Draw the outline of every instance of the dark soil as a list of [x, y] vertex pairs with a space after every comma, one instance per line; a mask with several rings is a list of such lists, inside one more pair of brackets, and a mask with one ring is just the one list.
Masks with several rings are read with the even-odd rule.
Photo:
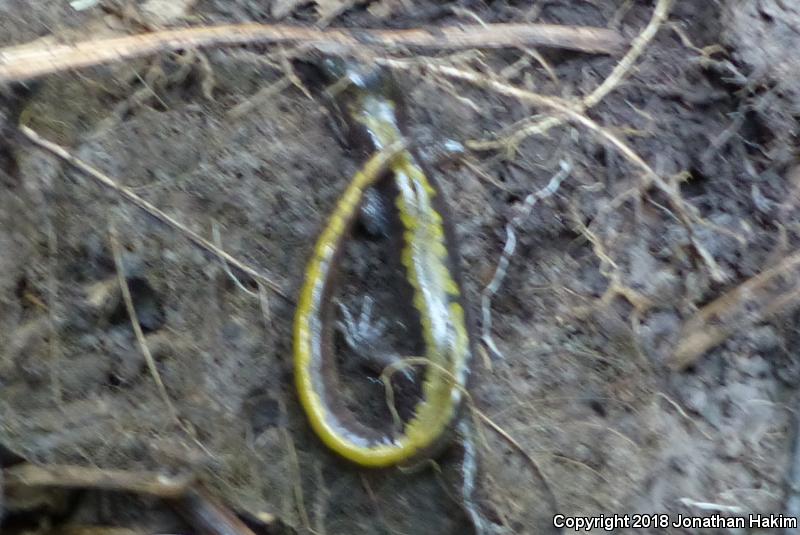
[[[307, 53], [295, 48], [240, 47], [151, 57], [54, 75], [0, 92], [0, 444], [30, 462], [197, 474], [217, 497], [242, 514], [271, 513], [288, 533], [465, 533], [468, 527], [447, 482], [449, 467], [362, 471], [329, 453], [311, 432], [297, 400], [292, 379], [292, 317], [305, 263], [326, 216], [361, 161], [338, 142], [322, 103], [284, 79], [286, 65]], [[533, 472], [520, 453], [485, 424], [480, 427], [481, 491], [485, 513], [515, 534], [551, 531], [552, 516], [638, 513], [713, 514], [699, 502], [738, 508], [739, 514], [784, 512], [800, 365], [794, 343], [800, 341], [800, 315], [792, 301], [766, 314], [777, 295], [764, 295], [722, 339], [683, 370], [670, 367], [671, 356], [697, 310], [795, 253], [800, 243], [800, 130], [800, 9], [791, 0], [679, 1], [624, 83], [586, 114], [625, 141], [682, 196], [679, 204], [642, 176], [641, 170], [582, 126], [565, 125], [522, 141], [516, 150], [467, 152], [465, 161], [431, 166], [450, 199], [473, 316], [478, 321], [481, 289], [490, 281], [505, 242], [505, 226], [521, 209], [525, 196], [545, 186], [564, 160], [573, 171], [555, 196], [538, 205], [516, 234], [518, 244], [504, 283], [492, 303], [494, 338], [502, 357], [481, 351], [476, 358], [473, 403], [535, 458], [548, 482]], [[288, 0], [103, 1], [80, 12], [64, 1], [0, 0], [0, 45], [20, 44], [51, 35], [66, 41], [160, 27], [254, 21], [308, 24], [326, 15], [335, 26], [398, 28], [465, 23], [524, 21], [609, 27], [632, 39], [648, 24], [653, 1], [452, 1], [301, 2]], [[431, 144], [449, 138], [463, 142], [501, 137], [541, 110], [494, 92], [420, 72], [396, 72], [409, 107], [412, 138]], [[131, 496], [88, 492], [58, 504], [0, 497], [9, 533], [54, 532], [76, 526], [121, 526], [148, 532], [190, 532], [164, 504]], [[607, 77], [620, 58], [540, 49], [551, 73], [523, 50], [467, 52], [448, 59], [461, 67], [503, 73], [510, 84], [563, 98], [587, 95]], [[269, 274], [291, 299], [265, 291], [260, 298], [245, 276], [240, 287], [222, 265], [180, 234], [15, 134], [15, 123], [25, 124], [125, 185], [196, 232], [218, 240], [229, 253]], [[115, 227], [136, 311], [179, 424], [168, 409], [147, 367], [122, 301], [109, 236]], [[547, 503], [547, 485], [559, 503], [557, 512]], [[373, 250], [356, 240], [348, 254]], [[795, 286], [796, 270], [785, 273], [783, 283]], [[375, 316], [392, 316], [379, 301]]]

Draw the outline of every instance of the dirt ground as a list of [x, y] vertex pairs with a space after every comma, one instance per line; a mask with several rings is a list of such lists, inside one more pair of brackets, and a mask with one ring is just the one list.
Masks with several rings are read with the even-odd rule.
[[[481, 508], [508, 533], [553, 532], [552, 515], [662, 513], [690, 515], [786, 512], [800, 360], [793, 344], [799, 341], [800, 135], [800, 6], [789, 0], [676, 0], [657, 34], [615, 89], [585, 112], [601, 129], [564, 121], [542, 135], [514, 135], [553, 110], [423, 68], [395, 72], [410, 111], [410, 136], [428, 146], [449, 138], [473, 147], [454, 163], [431, 164], [451, 203], [475, 332], [481, 334], [481, 292], [491, 280], [507, 238], [506, 227], [565, 162], [572, 169], [556, 194], [538, 204], [515, 230], [516, 244], [504, 281], [491, 302], [492, 336], [499, 355], [483, 349], [475, 358], [472, 404], [534, 459], [545, 478], [535, 473], [520, 451], [479, 418]], [[0, 90], [0, 445], [29, 462], [196, 475], [223, 502], [243, 516], [274, 515], [266, 533], [467, 533], [469, 527], [447, 482], [449, 465], [365, 472], [339, 459], [322, 446], [308, 426], [293, 386], [291, 329], [294, 303], [314, 241], [331, 207], [361, 162], [338, 142], [322, 105], [286, 76], [292, 63], [309, 53], [300, 47], [247, 46], [148, 57], [51, 75]], [[0, 0], [0, 47], [52, 36], [64, 41], [177, 26], [256, 21], [372, 28], [529, 21], [611, 28], [632, 40], [648, 25], [656, 2], [648, 0], [427, 1], [161, 0], [87, 2]], [[14, 494], [12, 487], [0, 496], [0, 532], [57, 533], [89, 526], [128, 528], [137, 533], [193, 533], [163, 500], [101, 491]], [[593, 93], [622, 57], [541, 48], [399, 54], [435, 65], [447, 64], [540, 94], [577, 99]], [[256, 286], [171, 228], [15, 133], [20, 122], [97, 168], [246, 263], [271, 276], [288, 298]], [[116, 274], [122, 268], [164, 392], [160, 390], [133, 331]], [[741, 533], [759, 530], [650, 529], [619, 532]], [[375, 315], [392, 317], [392, 311], [378, 305]], [[113, 255], [112, 227], [122, 255]], [[348, 249], [358, 258], [360, 237]], [[608, 141], [623, 139], [630, 153]]]

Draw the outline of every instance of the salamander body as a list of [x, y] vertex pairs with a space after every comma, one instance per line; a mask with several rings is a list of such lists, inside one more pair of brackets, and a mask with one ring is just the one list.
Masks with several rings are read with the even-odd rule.
[[363, 466], [384, 467], [429, 454], [440, 444], [458, 416], [465, 392], [472, 352], [472, 344], [461, 290], [456, 243], [442, 191], [410, 148], [404, 148], [391, 156], [387, 169], [398, 193], [395, 200], [403, 236], [401, 258], [406, 277], [413, 291], [413, 305], [419, 314], [426, 368], [421, 390], [422, 398], [401, 433], [393, 434], [376, 430], [361, 424], [339, 398], [332, 342], [332, 298], [334, 282], [343, 244], [349, 234], [367, 189], [375, 183], [382, 150], [403, 143], [401, 98], [389, 74], [385, 72], [362, 74], [342, 63], [329, 63], [325, 69], [339, 80], [334, 102], [351, 138], [366, 153], [377, 153], [353, 179], [337, 203], [318, 240], [307, 267], [295, 317], [294, 334], [295, 380], [300, 399], [313, 429], [326, 445], [340, 455]]

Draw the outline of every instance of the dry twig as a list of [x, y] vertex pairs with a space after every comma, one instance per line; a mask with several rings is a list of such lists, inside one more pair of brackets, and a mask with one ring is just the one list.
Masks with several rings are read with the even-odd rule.
[[[576, 112], [582, 113], [598, 104], [623, 81], [667, 18], [674, 0], [659, 0], [647, 25], [642, 31], [631, 43], [631, 47], [605, 80], [588, 95], [572, 106]], [[551, 129], [564, 123], [564, 119], [560, 117], [549, 116], [541, 119], [536, 118], [526, 126], [503, 138], [485, 141], [474, 141], [466, 143], [469, 147], [478, 150], [505, 149], [514, 150], [526, 138], [535, 135], [542, 135]]]
[[[484, 77], [475, 72], [467, 71], [444, 65], [426, 65], [426, 69], [446, 76], [462, 80], [487, 89], [539, 106], [545, 107], [566, 118], [567, 121], [582, 125], [602, 140], [615, 149], [643, 172], [648, 181], [653, 183], [669, 197], [670, 201], [683, 211], [683, 202], [675, 186], [669, 184], [662, 178], [626, 143], [614, 134], [590, 118], [574, 108], [571, 103], [558, 97], [542, 95], [496, 80]], [[407, 70], [413, 68], [413, 64], [405, 61], [385, 58], [376, 58], [377, 62], [395, 68]]]
[[[228, 508], [200, 487], [195, 485], [194, 475], [169, 476], [162, 473], [115, 470], [69, 465], [52, 465], [40, 466], [28, 463], [24, 463], [1, 471], [0, 476], [4, 477], [7, 485], [11, 490], [44, 487], [91, 489], [118, 492], [125, 492], [148, 495], [170, 501], [191, 526], [195, 527], [198, 531], [210, 535], [254, 535], [253, 531], [249, 528]], [[277, 521], [274, 517], [265, 518], [265, 512], [259, 516], [259, 521], [269, 524]]]
[[282, 428], [282, 435], [286, 448], [292, 480], [292, 488], [293, 496], [301, 524], [307, 530], [311, 531], [311, 524], [305, 503], [301, 477], [302, 473], [300, 461], [297, 452], [294, 441], [288, 429]]
[[30, 79], [41, 75], [149, 55], [159, 52], [194, 49], [203, 47], [228, 46], [257, 43], [300, 43], [328, 50], [358, 51], [368, 47], [385, 50], [412, 47], [442, 50], [453, 49], [547, 46], [599, 53], [617, 53], [625, 42], [617, 32], [601, 28], [532, 24], [461, 25], [435, 29], [379, 30], [337, 28], [321, 30], [317, 28], [283, 25], [242, 24], [159, 31], [145, 34], [84, 41], [72, 44], [28, 44], [0, 49], [0, 82]]
[[175, 498], [183, 495], [195, 478], [191, 476], [169, 476], [160, 473], [123, 471], [70, 465], [54, 465], [40, 466], [28, 463], [24, 463], [2, 470], [8, 488], [21, 487], [91, 488], [112, 491], [122, 491], [156, 496], [162, 498]]
[[19, 129], [31, 142], [63, 160], [70, 165], [81, 171], [102, 185], [111, 189], [119, 194], [125, 199], [155, 218], [181, 233], [194, 244], [209, 253], [218, 257], [223, 261], [239, 270], [270, 288], [278, 295], [291, 302], [291, 298], [285, 293], [281, 287], [268, 276], [226, 252], [213, 244], [149, 202], [140, 197], [130, 189], [118, 184], [115, 180], [95, 168], [72, 155], [63, 147], [43, 138], [31, 129], [20, 125]]
[[[574, 108], [571, 103], [558, 97], [542, 95], [496, 80], [487, 78], [476, 72], [468, 71], [444, 65], [426, 65], [424, 69], [446, 76], [465, 81], [480, 87], [549, 109], [564, 117], [569, 121], [584, 126], [603, 141], [609, 144], [643, 172], [646, 178], [667, 194], [671, 201], [675, 201], [682, 207], [682, 202], [675, 187], [667, 183], [626, 143], [607, 129]], [[413, 69], [415, 65], [406, 61], [386, 58], [376, 58], [377, 62], [391, 67], [406, 70]]]
[[117, 276], [123, 299], [130, 321], [138, 343], [151, 375], [158, 389], [160, 395], [172, 418], [181, 426], [177, 412], [162, 381], [153, 357], [149, 349], [135, 309], [124, 271], [120, 246], [115, 229], [112, 224], [110, 228], [110, 240], [112, 252], [116, 268]]
[[[578, 110], [570, 102], [558, 97], [542, 95], [482, 75], [474, 71], [469, 71], [445, 65], [427, 64], [424, 68], [431, 72], [462, 80], [480, 87], [549, 109], [570, 122], [583, 126], [609, 146], [613, 148], [644, 173], [642, 188], [648, 188], [653, 185], [666, 195], [673, 208], [677, 213], [677, 217], [686, 229], [692, 244], [708, 267], [713, 279], [720, 282], [725, 280], [726, 276], [711, 255], [703, 248], [694, 235], [692, 221], [707, 225], [710, 224], [698, 215], [695, 208], [683, 200], [675, 182], [666, 180], [656, 173], [625, 141]], [[398, 69], [409, 70], [415, 68], [415, 64], [409, 61], [384, 58], [376, 58], [375, 62]], [[553, 121], [559, 117], [551, 117]]]
[[719, 344], [738, 330], [774, 315], [796, 307], [800, 304], [800, 285], [796, 283], [800, 274], [800, 252], [795, 252], [771, 268], [753, 277], [706, 305], [684, 324], [679, 337], [679, 343], [667, 363], [670, 367], [677, 370], [684, 369], [692, 364], [710, 349]]
[[[207, 535], [255, 535], [255, 533], [224, 504], [200, 487], [196, 487], [187, 491], [183, 496], [173, 502], [175, 508], [197, 532]], [[273, 517], [267, 524], [271, 524], [277, 520]]]
[[527, 462], [536, 476], [543, 482], [545, 492], [550, 502], [549, 505], [553, 511], [558, 511], [558, 503], [548, 479], [540, 468], [538, 463], [532, 456], [518, 441], [487, 415], [478, 409], [473, 407], [475, 414], [513, 448], [519, 452]]

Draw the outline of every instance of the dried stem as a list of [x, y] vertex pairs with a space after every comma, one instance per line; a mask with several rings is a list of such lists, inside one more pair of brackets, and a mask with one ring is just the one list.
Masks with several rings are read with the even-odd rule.
[[175, 498], [181, 496], [186, 492], [193, 480], [191, 476], [172, 477], [159, 473], [101, 469], [102, 468], [67, 465], [50, 465], [40, 466], [27, 463], [23, 463], [4, 470], [5, 483], [10, 488], [56, 487], [65, 488], [90, 488], [117, 491], [123, 491], [151, 495], [163, 498]]
[[275, 281], [271, 278], [234, 257], [176, 220], [172, 217], [124, 186], [120, 185], [112, 178], [74, 156], [63, 147], [43, 138], [31, 129], [25, 126], [19, 126], [20, 132], [36, 145], [48, 151], [84, 173], [102, 185], [115, 191], [125, 199], [155, 218], [186, 236], [192, 243], [209, 253], [218, 257], [224, 262], [235, 267], [255, 280], [264, 284], [286, 300], [292, 300]]
[[84, 41], [71, 44], [27, 44], [0, 49], [0, 83], [28, 79], [56, 72], [134, 58], [161, 52], [258, 43], [299, 43], [328, 51], [355, 52], [367, 47], [386, 50], [410, 47], [442, 50], [539, 46], [546, 46], [606, 54], [618, 53], [625, 41], [617, 32], [602, 28], [533, 24], [460, 25], [435, 29], [380, 30], [335, 28], [323, 30], [311, 27], [257, 24], [251, 24], [227, 25], [158, 31], [145, 34]]

